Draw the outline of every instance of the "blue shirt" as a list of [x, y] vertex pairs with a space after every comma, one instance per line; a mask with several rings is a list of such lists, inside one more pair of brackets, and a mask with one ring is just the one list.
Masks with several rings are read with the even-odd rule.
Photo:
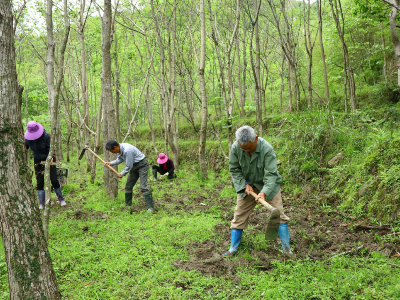
[[127, 175], [125, 174], [129, 173], [133, 166], [133, 164], [137, 163], [146, 157], [146, 156], [135, 147], [134, 146], [127, 143], [120, 143], [120, 151], [117, 155], [117, 159], [115, 160], [110, 162], [111, 167], [112, 166], [117, 165], [124, 161], [125, 161], [126, 165], [126, 167], [121, 173], [122, 176]]

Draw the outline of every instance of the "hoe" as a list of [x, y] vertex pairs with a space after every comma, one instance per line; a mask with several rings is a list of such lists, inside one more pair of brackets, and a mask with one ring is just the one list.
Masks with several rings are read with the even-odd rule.
[[[86, 150], [88, 150], [90, 152], [104, 164], [107, 163], [101, 158], [93, 151], [86, 145], [85, 146], [80, 154], [79, 159], [80, 160], [82, 159]], [[120, 174], [115, 170], [115, 169], [110, 166], [108, 166], [108, 168], [118, 175]]]
[[[280, 222], [280, 211], [276, 208], [273, 207], [262, 198], [259, 198], [258, 201], [265, 207], [269, 210], [271, 214], [270, 217], [268, 224], [265, 230], [265, 239], [268, 240], [273, 240], [277, 239]], [[249, 193], [255, 198], [257, 197], [257, 193], [251, 192]]]

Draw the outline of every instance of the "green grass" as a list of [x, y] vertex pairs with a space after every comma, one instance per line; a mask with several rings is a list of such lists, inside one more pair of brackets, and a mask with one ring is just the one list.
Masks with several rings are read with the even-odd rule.
[[[192, 241], [218, 240], [222, 239], [212, 227], [219, 222], [220, 211], [216, 205], [203, 212], [194, 210], [189, 212], [160, 210], [157, 214], [149, 214], [144, 211], [132, 214], [121, 210], [124, 200], [121, 191], [117, 199], [108, 199], [101, 183], [101, 166], [98, 167], [97, 179], [94, 184], [87, 184], [87, 188], [80, 188], [80, 183], [89, 178], [81, 173], [74, 160], [70, 165], [70, 184], [63, 190], [72, 208], [86, 213], [87, 218], [77, 219], [72, 210], [62, 211], [57, 206], [52, 210], [58, 213], [51, 218], [49, 243], [49, 247], [60, 288], [65, 299], [287, 299], [398, 299], [400, 295], [400, 269], [388, 264], [393, 261], [380, 256], [364, 258], [338, 257], [322, 262], [312, 260], [281, 262], [277, 261], [272, 263], [273, 267], [271, 271], [263, 272], [253, 268], [240, 268], [234, 276], [220, 277], [205, 276], [195, 271], [184, 271], [176, 268], [171, 264], [177, 260], [187, 261], [190, 257], [185, 246]], [[221, 190], [221, 198], [231, 202], [235, 195], [229, 183], [229, 175], [225, 170], [220, 174], [210, 173], [209, 181], [200, 181], [198, 172], [190, 168], [184, 168], [178, 172], [180, 187], [167, 182], [158, 185], [158, 189], [153, 183], [155, 199], [168, 196], [175, 198], [186, 197], [185, 204], [194, 204], [194, 197], [205, 196], [203, 202], [207, 203], [209, 194], [217, 186], [227, 183]], [[6, 269], [3, 250], [0, 251], [0, 299], [8, 299]], [[134, 205], [140, 205], [143, 200], [135, 196]], [[253, 259], [247, 250], [242, 256], [247, 259]], [[109, 218], [101, 219], [105, 213]], [[121, 190], [125, 179], [120, 184]], [[163, 189], [163, 184], [169, 188]]]
[[[134, 189], [133, 206], [144, 210], [133, 214], [121, 209], [124, 205], [123, 189], [126, 179], [119, 180], [119, 196], [115, 199], [108, 198], [103, 185], [101, 164], [97, 166], [97, 177], [93, 185], [89, 183], [89, 176], [83, 172], [84, 162], [79, 167], [76, 159], [65, 165], [70, 171], [69, 183], [63, 190], [69, 205], [67, 211], [54, 206], [50, 226], [49, 248], [60, 288], [64, 299], [294, 299], [400, 299], [400, 259], [390, 259], [375, 253], [367, 257], [339, 256], [322, 261], [306, 260], [280, 262], [272, 261], [272, 268], [267, 271], [254, 267], [240, 267], [235, 274], [227, 276], [206, 276], [194, 271], [184, 271], [172, 265], [177, 260], [188, 261], [191, 257], [186, 246], [192, 242], [209, 240], [220, 242], [226, 238], [217, 234], [214, 226], [227, 221], [220, 218], [228, 206], [233, 213], [236, 195], [230, 183], [230, 177], [226, 164], [219, 174], [210, 171], [208, 180], [201, 180], [199, 168], [189, 162], [196, 160], [198, 142], [193, 139], [180, 143], [185, 153], [176, 182], [150, 182], [155, 200], [170, 198], [169, 204], [155, 214], [146, 214], [144, 200], [140, 195], [138, 185]], [[280, 171], [284, 175], [285, 190], [293, 193], [293, 198], [303, 193], [303, 184], [312, 186], [314, 200], [308, 200], [304, 205], [319, 205], [331, 208], [334, 204], [324, 198], [317, 198], [317, 190], [321, 187], [321, 193], [342, 201], [343, 192], [349, 184], [358, 187], [347, 177], [358, 172], [368, 156], [376, 152], [387, 139], [394, 139], [400, 133], [384, 126], [384, 122], [363, 123], [359, 120], [370, 118], [367, 114], [335, 115], [336, 128], [332, 129], [321, 112], [313, 112], [305, 114], [281, 115], [270, 119], [268, 132], [265, 137], [275, 148], [278, 158], [283, 162]], [[258, 260], [250, 254], [259, 247], [268, 247], [259, 234], [248, 234], [242, 244], [240, 259]], [[7, 273], [3, 247], [0, 251], [0, 299], [9, 299]], [[318, 165], [322, 154], [324, 162], [341, 150], [346, 156], [345, 161], [337, 167], [328, 170]], [[349, 209], [350, 214], [363, 215], [364, 203], [355, 201]], [[299, 171], [308, 172], [313, 176], [308, 181], [299, 177]], [[194, 135], [190, 125], [182, 129], [186, 135]], [[208, 144], [210, 150], [220, 146], [216, 140]], [[389, 174], [384, 178], [397, 181], [397, 174]], [[149, 135], [145, 128], [138, 128], [138, 134]], [[254, 120], [248, 118], [240, 121], [251, 125]], [[183, 201], [179, 210], [174, 206], [179, 201]], [[391, 241], [398, 244], [398, 237], [392, 237]], [[207, 205], [199, 209], [200, 202]], [[359, 192], [355, 187], [351, 192]]]

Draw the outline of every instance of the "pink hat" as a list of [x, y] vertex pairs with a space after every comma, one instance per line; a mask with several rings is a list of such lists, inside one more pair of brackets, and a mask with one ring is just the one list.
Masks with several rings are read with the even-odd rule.
[[157, 158], [157, 163], [159, 164], [163, 164], [167, 162], [168, 158], [167, 155], [163, 154], [165, 153], [160, 153], [159, 156], [158, 160]]
[[26, 140], [35, 140], [41, 137], [43, 133], [44, 129], [42, 125], [39, 123], [35, 121], [31, 121], [27, 123], [27, 129], [24, 135]]

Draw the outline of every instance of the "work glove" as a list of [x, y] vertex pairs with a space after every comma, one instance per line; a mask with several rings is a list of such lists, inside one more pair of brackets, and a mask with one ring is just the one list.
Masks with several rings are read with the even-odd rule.
[[167, 176], [170, 174], [168, 172], [160, 176], [160, 178], [164, 178], [162, 177]]

